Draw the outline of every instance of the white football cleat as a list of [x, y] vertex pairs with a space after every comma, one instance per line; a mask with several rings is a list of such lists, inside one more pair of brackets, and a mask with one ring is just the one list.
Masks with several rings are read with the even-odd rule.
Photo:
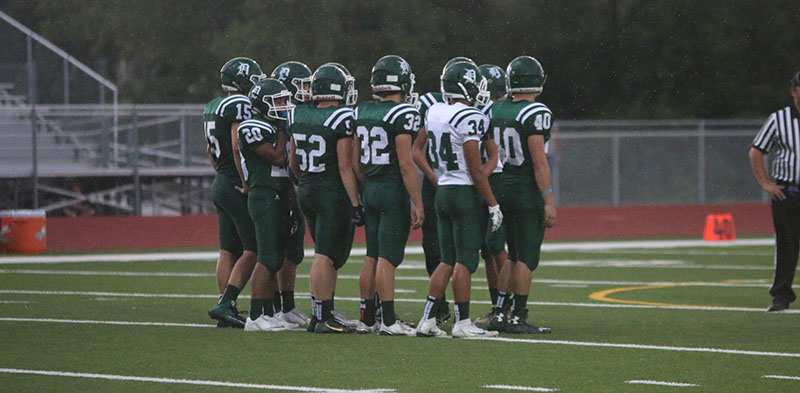
[[339, 323], [351, 329], [357, 329], [358, 325], [362, 321], [348, 319], [340, 312], [334, 309], [331, 313], [334, 319]]
[[304, 327], [308, 326], [310, 319], [296, 307], [288, 312], [284, 313], [280, 313], [280, 317], [285, 321], [299, 326]]
[[374, 334], [379, 332], [381, 328], [381, 323], [376, 321], [372, 326], [367, 325], [360, 320], [356, 320], [355, 332], [358, 334]]
[[452, 334], [453, 339], [454, 338], [487, 337], [496, 337], [500, 335], [497, 331], [487, 330], [482, 329], [474, 325], [471, 320], [465, 319], [457, 322], [453, 325]]
[[281, 313], [283, 312], [278, 312], [273, 316], [273, 320], [274, 318], [276, 324], [282, 325], [284, 327], [288, 330], [299, 330], [303, 329], [303, 328], [299, 326], [300, 325], [287, 321], [284, 317], [285, 314]]
[[382, 325], [379, 332], [380, 335], [399, 336], [416, 336], [416, 329], [411, 328], [407, 325], [398, 321], [394, 324], [389, 326], [385, 325]]
[[420, 337], [439, 337], [446, 336], [446, 332], [442, 331], [436, 324], [436, 318], [430, 318], [425, 320], [421, 320], [416, 330], [416, 335]]
[[285, 326], [283, 321], [274, 317], [270, 317], [266, 315], [263, 315], [254, 321], [248, 317], [245, 323], [244, 331], [262, 331], [269, 332], [284, 331], [288, 329]]

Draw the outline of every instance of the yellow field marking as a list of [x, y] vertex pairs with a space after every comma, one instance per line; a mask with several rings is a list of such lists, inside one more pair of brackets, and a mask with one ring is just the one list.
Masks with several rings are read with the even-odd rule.
[[[697, 305], [677, 304], [632, 300], [616, 299], [607, 296], [612, 294], [630, 291], [652, 289], [669, 288], [683, 286], [692, 286], [692, 284], [669, 284], [665, 285], [651, 285], [615, 288], [594, 292], [588, 297], [593, 300], [604, 302], [625, 304], [650, 306], [673, 307], [690, 307], [706, 309], [713, 309], [724, 308], [719, 306], [703, 305]], [[729, 309], [734, 307], [724, 307]]]

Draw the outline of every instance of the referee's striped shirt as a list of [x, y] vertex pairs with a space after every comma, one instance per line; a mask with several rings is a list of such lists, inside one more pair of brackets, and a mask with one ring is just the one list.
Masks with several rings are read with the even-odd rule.
[[772, 113], [756, 136], [752, 146], [763, 153], [775, 152], [772, 164], [772, 175], [774, 179], [796, 184], [800, 183], [800, 116], [794, 106], [787, 107]]

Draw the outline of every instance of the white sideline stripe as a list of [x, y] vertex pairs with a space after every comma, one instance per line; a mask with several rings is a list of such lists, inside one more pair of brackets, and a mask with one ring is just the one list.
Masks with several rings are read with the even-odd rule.
[[155, 377], [145, 377], [105, 374], [66, 372], [61, 371], [18, 369], [12, 368], [0, 368], [0, 372], [4, 373], [70, 377], [111, 380], [118, 381], [128, 381], [196, 385], [229, 387], [254, 389], [292, 391], [309, 392], [333, 392], [337, 393], [356, 392], [364, 393], [373, 392], [394, 392], [397, 390], [391, 389], [375, 389], [353, 390], [299, 386], [260, 384], [227, 382], [219, 381], [163, 378]]
[[0, 300], [0, 304], [28, 304], [31, 302], [27, 301], [6, 300]]
[[[653, 249], [693, 247], [709, 247], [713, 248], [728, 247], [774, 245], [774, 238], [758, 238], [719, 242], [708, 242], [700, 240], [629, 241], [605, 242], [576, 242], [544, 243], [541, 251], [579, 251], [602, 250], [631, 249]], [[126, 262], [172, 260], [216, 260], [218, 256], [218, 251], [212, 252], [179, 252], [157, 253], [107, 254], [50, 256], [20, 256], [0, 257], [0, 264], [48, 263], [101, 262]], [[410, 246], [405, 249], [406, 254], [419, 255], [423, 253], [422, 246]], [[366, 256], [366, 248], [360, 247], [351, 249], [351, 256]], [[305, 257], [313, 256], [313, 249], [305, 249]]]
[[133, 326], [153, 326], [176, 327], [186, 327], [209, 328], [217, 327], [216, 325], [210, 324], [174, 323], [160, 322], [146, 322], [124, 321], [112, 321], [90, 320], [75, 320], [65, 319], [43, 318], [24, 318], [2, 317], [1, 316], [0, 321], [13, 322], [34, 322], [57, 323], [86, 324], [118, 325]]
[[[606, 303], [585, 303], [563, 302], [528, 302], [529, 304], [543, 306], [556, 306], [598, 308], [621, 308], [644, 309], [688, 310], [705, 311], [723, 311], [746, 312], [765, 312], [764, 308], [725, 307], [671, 306], [643, 305], [637, 305]], [[51, 291], [29, 290], [0, 290], [0, 294], [39, 295], [63, 295], [112, 297], [170, 298], [209, 299], [218, 299], [218, 295], [210, 294], [168, 294], [101, 292], [75, 291]], [[411, 299], [395, 298], [395, 302], [416, 303], [425, 303], [426, 299]], [[336, 300], [360, 302], [360, 298], [352, 297], [337, 297]], [[479, 300], [471, 300], [471, 304], [491, 305], [491, 301]], [[785, 310], [780, 314], [793, 314], [800, 313], [800, 310]], [[309, 293], [296, 293], [296, 297], [311, 298]], [[240, 295], [239, 299], [249, 299], [249, 295]]]
[[800, 377], [794, 376], [790, 376], [770, 375], [763, 375], [762, 378], [778, 379], [787, 380], [793, 380], [800, 381]]
[[[0, 269], [0, 273], [7, 274], [66, 275], [111, 276], [154, 277], [213, 277], [215, 273], [177, 272], [147, 272], [113, 271], [64, 270], [30, 269]], [[769, 283], [750, 283], [688, 282], [633, 281], [608, 281], [574, 280], [536, 279], [531, 282], [538, 283], [560, 285], [674, 285], [682, 285], [712, 287], [770, 287]], [[429, 281], [428, 276], [396, 276], [395, 281]], [[348, 279], [359, 280], [359, 275], [339, 275], [337, 279]], [[486, 282], [483, 278], [475, 277], [472, 282]], [[309, 278], [308, 274], [297, 274], [298, 278]], [[487, 287], [473, 287], [473, 289], [487, 289]]]
[[759, 351], [738, 350], [715, 348], [690, 347], [665, 346], [630, 344], [573, 341], [557, 340], [525, 339], [516, 339], [500, 337], [491, 338], [487, 337], [484, 338], [478, 337], [476, 338], [466, 338], [466, 340], [477, 340], [507, 342], [541, 344], [546, 344], [593, 347], [623, 348], [628, 349], [662, 350], [665, 351], [690, 352], [713, 353], [754, 356], [781, 357], [800, 358], [800, 353], [767, 352]]
[[555, 392], [559, 389], [544, 388], [538, 387], [532, 387], [509, 385], [483, 385], [482, 388], [493, 389], [514, 390], [523, 391], [546, 392]]
[[[667, 351], [713, 353], [753, 356], [780, 357], [800, 358], [800, 353], [768, 352], [714, 348], [665, 346], [630, 344], [552, 340], [506, 338], [502, 337], [490, 338], [479, 338], [467, 338], [464, 340], [494, 341], [516, 343], [546, 344], [576, 346], [655, 350]], [[39, 322], [85, 324], [100, 324], [144, 326], [189, 327], [209, 328], [215, 326], [210, 324], [198, 324], [151, 322], [109, 321], [87, 320], [73, 320], [44, 318], [40, 319], [32, 318], [19, 318], [1, 317], [0, 321], [17, 322]], [[786, 377], [791, 380], [798, 377]]]
[[688, 383], [668, 382], [659, 381], [645, 380], [631, 380], [629, 381], [625, 381], [625, 383], [632, 384], [658, 385], [662, 386], [681, 387], [695, 387], [700, 385]]

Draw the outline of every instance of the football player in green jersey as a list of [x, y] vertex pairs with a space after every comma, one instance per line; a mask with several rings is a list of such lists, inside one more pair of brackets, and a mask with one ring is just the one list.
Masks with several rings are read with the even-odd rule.
[[[505, 223], [497, 232], [487, 231], [484, 245], [480, 251], [485, 263], [487, 283], [489, 289], [491, 304], [496, 305], [498, 297], [498, 286], [502, 283], [503, 291], [507, 291], [506, 286], [510, 273], [510, 266], [505, 248]], [[508, 94], [506, 73], [503, 69], [495, 65], [486, 64], [479, 67], [481, 73], [487, 81], [487, 88], [490, 94], [490, 101], [480, 109], [486, 115], [491, 119], [491, 108], [494, 103], [505, 98]], [[503, 163], [501, 157], [505, 157], [500, 148], [499, 135], [492, 134], [495, 144], [484, 144], [494, 149], [483, 149], [485, 165], [484, 166], [491, 186], [495, 193], [498, 188], [502, 174]], [[489, 312], [488, 314], [476, 320], [475, 324], [482, 327], [487, 326], [493, 314]], [[501, 266], [506, 266], [506, 270], [501, 270]], [[499, 277], [501, 271], [505, 272], [503, 276]]]
[[322, 65], [313, 73], [311, 86], [313, 104], [296, 108], [290, 128], [291, 139], [290, 166], [299, 179], [298, 200], [315, 243], [315, 255], [310, 274], [311, 293], [315, 297], [312, 311], [315, 333], [344, 333], [353, 330], [333, 319], [333, 293], [335, 288], [336, 272], [346, 261], [349, 256], [354, 228], [353, 224], [363, 220], [363, 210], [352, 165], [353, 110], [343, 106], [347, 96], [347, 76], [341, 69], [333, 65]]
[[[394, 296], [395, 270], [402, 262], [410, 228], [420, 228], [425, 218], [416, 170], [411, 153], [412, 140], [420, 126], [421, 116], [415, 107], [407, 102], [416, 98], [413, 94], [414, 76], [408, 63], [399, 56], [390, 55], [380, 58], [372, 69], [371, 84], [376, 101], [361, 103], [355, 111], [359, 158], [355, 165], [365, 178], [363, 197], [365, 216], [367, 251], [359, 282], [361, 291], [362, 312], [361, 321], [368, 326], [375, 326], [375, 305], [374, 294], [376, 288], [381, 304], [381, 335], [395, 335], [416, 336], [416, 330], [397, 320], [394, 310]], [[410, 201], [415, 205], [411, 210]]]
[[237, 130], [240, 123], [251, 118], [251, 104], [246, 95], [254, 84], [264, 76], [259, 65], [250, 58], [239, 57], [227, 61], [220, 70], [222, 87], [229, 94], [227, 97], [214, 99], [207, 105], [204, 114], [204, 126], [208, 153], [211, 161], [217, 172], [212, 187], [212, 199], [217, 209], [219, 226], [220, 252], [216, 270], [217, 282], [221, 293], [220, 302], [209, 310], [209, 316], [219, 321], [218, 326], [244, 327], [244, 320], [239, 316], [235, 306], [235, 302], [241, 289], [246, 283], [256, 262], [256, 242], [253, 223], [247, 210], [247, 196], [240, 191], [246, 191], [247, 185], [242, 183], [239, 166], [238, 135]]
[[284, 252], [289, 235], [288, 225], [294, 192], [286, 166], [286, 139], [285, 124], [279, 120], [288, 120], [294, 107], [289, 101], [291, 94], [279, 79], [265, 78], [258, 82], [249, 93], [254, 115], [252, 119], [241, 122], [238, 127], [242, 174], [250, 189], [248, 195], [248, 209], [255, 225], [257, 245], [257, 263], [251, 276], [251, 303], [250, 314], [245, 323], [244, 331], [278, 331], [299, 327], [275, 315], [272, 298], [275, 288], [275, 279], [284, 262]]
[[550, 328], [532, 326], [527, 323], [528, 317], [527, 301], [530, 290], [532, 272], [538, 266], [545, 229], [554, 226], [556, 222], [556, 209], [552, 187], [550, 170], [546, 154], [552, 123], [552, 113], [546, 105], [536, 101], [542, 90], [546, 77], [541, 64], [531, 56], [520, 56], [510, 62], [507, 71], [510, 99], [496, 102], [492, 107], [491, 131], [498, 134], [506, 157], [503, 163], [503, 175], [497, 194], [502, 205], [507, 224], [507, 240], [509, 244], [509, 258], [513, 263], [510, 279], [510, 287], [514, 292], [513, 313], [509, 314], [509, 306], [500, 295], [497, 304], [501, 306], [489, 324], [489, 328], [494, 328], [511, 333], [550, 333]]
[[478, 267], [479, 250], [483, 241], [480, 214], [484, 202], [488, 207], [493, 231], [498, 229], [504, 217], [488, 183], [480, 155], [479, 144], [486, 136], [489, 121], [485, 115], [472, 105], [485, 104], [489, 98], [485, 81], [475, 63], [463, 61], [450, 64], [441, 76], [441, 91], [447, 103], [436, 104], [428, 110], [426, 122], [427, 137], [431, 146], [430, 150], [435, 153], [431, 158], [438, 184], [435, 203], [438, 220], [438, 230], [442, 259], [431, 277], [426, 305], [417, 332], [419, 336], [439, 336], [445, 334], [437, 326], [435, 316], [436, 309], [441, 306], [444, 292], [452, 275], [456, 320], [451, 333], [453, 337], [486, 337], [497, 336], [498, 332], [484, 330], [474, 325], [469, 317], [469, 309], [471, 286], [471, 275]]
[[[277, 285], [273, 300], [273, 305], [278, 315], [286, 321], [307, 327], [310, 319], [295, 306], [295, 292], [296, 274], [297, 266], [303, 261], [304, 253], [305, 224], [295, 197], [288, 200], [291, 205], [290, 213], [294, 214], [290, 223], [293, 230], [286, 244], [283, 266], [277, 276]], [[294, 61], [287, 61], [277, 66], [272, 72], [270, 77], [280, 80], [291, 93], [291, 100], [294, 105], [308, 105], [311, 101], [310, 81], [312, 73], [308, 66], [300, 62]], [[291, 111], [290, 116], [285, 122], [291, 121]]]

